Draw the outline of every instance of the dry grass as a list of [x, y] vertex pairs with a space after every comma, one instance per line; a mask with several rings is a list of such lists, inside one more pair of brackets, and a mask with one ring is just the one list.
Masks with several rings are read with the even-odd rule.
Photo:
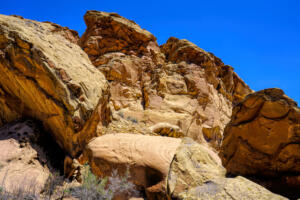
[[112, 172], [111, 176], [104, 178], [100, 179], [95, 176], [91, 171], [88, 165], [86, 165], [86, 169], [83, 178], [83, 183], [79, 186], [75, 187], [71, 187], [62, 190], [62, 187], [66, 180], [58, 173], [54, 173], [49, 176], [40, 194], [36, 191], [36, 180], [24, 180], [19, 184], [11, 191], [5, 190], [5, 177], [0, 184], [0, 200], [39, 200], [62, 199], [66, 196], [70, 196], [76, 198], [80, 200], [112, 200], [115, 195], [136, 196], [140, 196], [140, 192], [136, 188], [134, 184], [129, 181], [130, 176], [128, 169], [124, 176], [119, 176], [116, 169]]

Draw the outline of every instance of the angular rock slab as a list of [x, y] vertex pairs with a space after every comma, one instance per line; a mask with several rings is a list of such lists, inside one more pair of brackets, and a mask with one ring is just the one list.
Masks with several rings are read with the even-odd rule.
[[264, 200], [272, 199], [277, 200], [286, 198], [280, 196], [272, 193], [263, 187], [242, 177], [228, 178], [225, 177], [226, 170], [222, 167], [221, 162], [217, 154], [205, 146], [197, 143], [189, 138], [184, 138], [178, 148], [171, 164], [167, 182], [168, 194], [170, 198], [195, 200], [226, 199], [231, 200], [240, 199], [247, 200], [266, 199]]
[[88, 157], [89, 162], [93, 172], [100, 176], [109, 176], [113, 170], [119, 170], [120, 174], [124, 173], [127, 167], [129, 168], [131, 177], [130, 181], [131, 181], [141, 188], [146, 190], [147, 199], [165, 199], [165, 187], [166, 179], [169, 169], [170, 164], [174, 156], [175, 152], [181, 141], [181, 139], [158, 136], [151, 136], [131, 134], [127, 134], [109, 134], [98, 137], [92, 140], [87, 146], [84, 155]]
[[17, 17], [0, 15], [0, 72], [1, 76], [0, 83], [0, 126], [23, 116], [28, 116], [42, 121], [45, 128], [51, 132], [56, 140], [65, 151], [74, 156], [84, 145], [85, 141], [94, 136], [97, 125], [99, 121], [105, 122], [106, 115], [107, 89], [107, 83], [105, 77], [92, 65], [87, 56], [76, 43], [78, 41], [78, 37], [75, 32], [52, 23], [42, 23]]
[[246, 97], [245, 100], [234, 108], [232, 117], [230, 122], [225, 129], [224, 138], [220, 154], [223, 164], [231, 174], [235, 174], [259, 177], [280, 179], [280, 188], [287, 186], [292, 186], [298, 188], [295, 191], [299, 190], [300, 186], [299, 176], [300, 174], [300, 165], [299, 161], [300, 157], [300, 110], [296, 102], [286, 96], [281, 89], [273, 88], [259, 91]]

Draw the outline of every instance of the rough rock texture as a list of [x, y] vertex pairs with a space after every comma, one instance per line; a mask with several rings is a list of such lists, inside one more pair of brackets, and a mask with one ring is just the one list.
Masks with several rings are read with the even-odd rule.
[[[45, 184], [48, 177], [50, 176], [54, 169], [53, 163], [50, 162], [49, 153], [45, 151], [45, 146], [42, 146], [42, 140], [43, 134], [32, 121], [26, 121], [22, 122], [16, 122], [8, 124], [0, 128], [0, 187], [4, 188], [8, 191], [14, 191], [19, 189], [25, 189], [34, 188], [37, 193], [41, 191]], [[58, 160], [65, 155], [61, 155], [56, 155], [56, 161], [60, 161]], [[54, 149], [54, 146], [50, 147]]]
[[261, 186], [242, 177], [229, 178], [225, 178], [226, 170], [222, 167], [220, 159], [215, 153], [206, 147], [193, 141], [191, 138], [184, 138], [180, 146], [177, 148], [176, 153], [170, 167], [167, 184], [168, 193], [169, 197], [177, 199], [188, 199], [192, 200], [201, 199], [205, 200], [214, 199], [227, 199], [231, 200], [240, 199], [251, 200], [262, 199], [268, 200], [271, 199], [286, 199], [278, 195], [273, 194]]
[[180, 139], [160, 136], [152, 136], [128, 134], [123, 133], [121, 134], [109, 134], [95, 138], [88, 144], [84, 154], [88, 159], [94, 173], [100, 176], [109, 176], [113, 170], [118, 170], [121, 175], [127, 167], [130, 171], [131, 181], [142, 189], [146, 191], [147, 199], [165, 199], [165, 188], [166, 178], [169, 171], [170, 164], [174, 156], [175, 152], [181, 141]]
[[281, 187], [290, 186], [300, 187], [300, 126], [300, 110], [295, 102], [284, 94], [282, 90], [276, 88], [263, 90], [247, 96], [245, 100], [234, 108], [232, 118], [230, 122], [225, 129], [224, 138], [220, 154], [223, 164], [227, 169], [229, 173], [249, 176], [264, 177], [281, 178]]
[[[94, 11], [88, 11], [84, 17], [87, 27], [86, 31], [80, 40], [80, 44], [89, 57], [96, 68], [103, 72], [109, 82], [111, 95], [110, 104], [113, 115], [113, 121], [105, 131], [109, 133], [130, 132], [138, 132], [143, 128], [145, 133], [152, 132], [163, 135], [180, 137], [188, 136], [200, 142], [209, 141], [216, 147], [221, 143], [223, 127], [230, 121], [232, 105], [238, 102], [246, 95], [253, 91], [233, 72], [233, 68], [223, 64], [221, 60], [210, 53], [206, 52], [187, 40], [179, 40], [175, 38], [170, 38], [167, 43], [159, 47], [154, 36], [150, 33], [140, 28], [137, 24], [114, 13], [109, 13]], [[133, 122], [134, 126], [124, 126], [118, 122], [120, 117]], [[176, 131], [170, 130], [170, 125], [176, 127]], [[151, 128], [149, 127], [160, 126], [160, 130]], [[167, 127], [161, 127], [164, 123]], [[205, 132], [206, 136], [201, 135]]]
[[100, 122], [106, 124], [108, 113], [106, 107], [108, 97], [107, 82], [104, 76], [92, 65], [87, 56], [77, 44], [78, 38], [75, 32], [52, 23], [42, 23], [17, 17], [0, 15], [0, 72], [1, 76], [0, 83], [0, 126], [23, 116], [29, 116], [42, 121], [45, 128], [51, 132], [60, 146], [73, 156], [82, 149], [86, 141], [95, 135], [97, 124]]

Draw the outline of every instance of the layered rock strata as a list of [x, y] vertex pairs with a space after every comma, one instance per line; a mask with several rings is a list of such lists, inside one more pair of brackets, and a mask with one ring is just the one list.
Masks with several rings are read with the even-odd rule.
[[0, 126], [22, 117], [31, 117], [40, 120], [48, 131], [52, 133], [54, 138], [61, 147], [71, 155], [75, 156], [92, 136], [95, 136], [97, 125], [100, 123], [106, 124], [108, 114], [106, 106], [109, 94], [107, 82], [103, 74], [96, 69], [91, 63], [86, 55], [77, 44], [78, 36], [75, 32], [52, 23], [43, 23], [12, 16], [8, 16], [0, 15], [0, 72], [1, 76], [0, 83]]
[[[233, 72], [233, 68], [224, 64], [220, 59], [205, 51], [188, 41], [171, 38], [163, 45], [159, 47], [154, 36], [147, 31], [141, 28], [135, 23], [122, 17], [117, 14], [94, 11], [88, 11], [84, 17], [87, 27], [86, 31], [80, 40], [80, 45], [89, 56], [96, 68], [103, 72], [109, 82], [111, 95], [110, 104], [113, 115], [113, 121], [106, 132], [138, 132], [142, 129], [149, 129], [143, 132], [151, 132], [150, 127], [170, 124], [165, 127], [161, 127], [161, 130], [168, 130], [170, 126], [176, 126], [176, 134], [171, 130], [162, 132], [163, 135], [180, 137], [187, 136], [201, 142], [209, 141], [217, 148], [222, 140], [222, 132], [225, 125], [230, 120], [232, 105], [237, 103], [246, 95], [252, 92], [246, 84]], [[133, 122], [133, 126], [123, 126], [119, 129], [117, 124], [120, 120], [120, 115], [125, 120]]]

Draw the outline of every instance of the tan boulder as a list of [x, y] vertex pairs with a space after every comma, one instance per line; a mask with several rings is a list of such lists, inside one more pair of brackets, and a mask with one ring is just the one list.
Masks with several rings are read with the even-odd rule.
[[[31, 121], [23, 121], [8, 124], [0, 128], [0, 187], [10, 192], [15, 192], [20, 189], [33, 193], [39, 194], [42, 190], [48, 178], [53, 171], [53, 164], [49, 156], [52, 155], [48, 150], [46, 146], [43, 146], [43, 138], [46, 135], [37, 128], [36, 124]], [[56, 162], [59, 163], [59, 159], [64, 156], [59, 154], [56, 158]], [[53, 145], [54, 142], [47, 141], [49, 145]], [[59, 150], [55, 152], [62, 153]], [[51, 148], [55, 148], [55, 146], [51, 146]]]
[[42, 121], [45, 128], [51, 132], [59, 145], [71, 155], [74, 156], [82, 149], [86, 141], [95, 135], [97, 126], [99, 122], [104, 124], [108, 121], [107, 117], [109, 114], [106, 107], [108, 96], [108, 87], [106, 79], [101, 72], [94, 68], [87, 56], [77, 44], [78, 38], [75, 32], [52, 23], [42, 23], [17, 17], [0, 15], [0, 72], [1, 76], [0, 83], [0, 125], [16, 120], [22, 116], [31, 117]]
[[226, 171], [221, 165], [221, 161], [217, 154], [204, 145], [198, 144], [189, 138], [185, 138], [177, 149], [173, 160], [171, 164], [167, 182], [168, 196], [173, 199], [207, 200], [214, 199], [226, 199], [230, 200], [241, 199], [247, 200], [250, 199], [254, 200], [259, 199], [287, 199], [272, 193], [258, 184], [254, 183], [243, 177], [227, 178], [225, 177]]
[[174, 156], [175, 152], [181, 141], [180, 139], [158, 136], [150, 136], [130, 134], [123, 134], [109, 134], [95, 138], [87, 146], [84, 155], [88, 158], [90, 165], [94, 173], [101, 177], [110, 175], [112, 171], [117, 169], [120, 174], [124, 174], [127, 167], [128, 168], [131, 176], [130, 180], [140, 188], [146, 191], [147, 199], [165, 199], [165, 188], [166, 178], [169, 171], [170, 164]]
[[[282, 90], [274, 88], [263, 90], [247, 96], [244, 101], [239, 104], [234, 108], [232, 118], [225, 130], [224, 137], [220, 154], [223, 164], [231, 174], [236, 174], [260, 177], [266, 181], [271, 178], [275, 182], [280, 180], [282, 186], [278, 187], [278, 190], [287, 191], [294, 187], [299, 188], [300, 184], [299, 178], [300, 166], [298, 161], [300, 157], [299, 151], [300, 147], [299, 133], [300, 121], [300, 110], [295, 102], [284, 94]], [[271, 183], [270, 187], [275, 186]]]

